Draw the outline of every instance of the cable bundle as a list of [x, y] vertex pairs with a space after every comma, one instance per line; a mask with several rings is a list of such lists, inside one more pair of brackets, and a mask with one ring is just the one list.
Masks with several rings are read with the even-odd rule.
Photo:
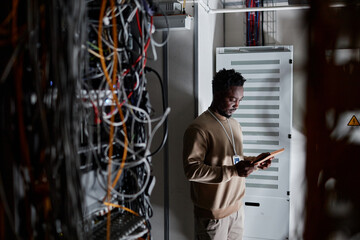
[[150, 149], [155, 133], [166, 120], [170, 110], [164, 108], [163, 114], [159, 117], [154, 118], [146, 87], [147, 83], [145, 73], [154, 70], [146, 67], [148, 51], [152, 48], [152, 55], [156, 58], [155, 47], [166, 43], [156, 43], [152, 36], [154, 29], [152, 16], [154, 7], [147, 1], [127, 1], [117, 2], [113, 1], [92, 1], [88, 3], [88, 24], [89, 37], [85, 47], [88, 52], [88, 66], [85, 73], [80, 95], [84, 109], [82, 124], [81, 142], [82, 146], [79, 152], [82, 159], [81, 169], [85, 172], [84, 181], [92, 184], [87, 191], [92, 200], [87, 209], [87, 214], [93, 225], [106, 220], [107, 238], [111, 238], [111, 215], [120, 212], [128, 212], [146, 219], [140, 227], [148, 229], [146, 237], [150, 239], [150, 226], [149, 219], [152, 214], [150, 202], [150, 195], [155, 179], [151, 175], [151, 156], [160, 149], [152, 153]]
[[[260, 28], [261, 24], [260, 23], [261, 21], [260, 16], [261, 12], [257, 12], [253, 11], [255, 12], [247, 12], [246, 15], [246, 22], [247, 42], [247, 46], [259, 46], [261, 37], [260, 36]], [[259, 7], [260, 7], [260, 0], [246, 0], [246, 5], [248, 8]]]

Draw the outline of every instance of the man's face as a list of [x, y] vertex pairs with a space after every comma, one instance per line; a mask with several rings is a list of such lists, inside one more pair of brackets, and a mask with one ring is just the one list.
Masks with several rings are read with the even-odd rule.
[[241, 86], [232, 86], [231, 88], [226, 91], [215, 93], [214, 97], [214, 101], [215, 107], [218, 113], [228, 118], [237, 110], [240, 102], [243, 99], [244, 95], [244, 88]]

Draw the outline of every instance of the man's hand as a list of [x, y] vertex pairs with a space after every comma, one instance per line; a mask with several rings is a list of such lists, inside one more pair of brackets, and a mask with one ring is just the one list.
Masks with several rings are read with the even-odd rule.
[[255, 170], [255, 168], [254, 164], [249, 161], [241, 161], [235, 165], [239, 176], [242, 177], [246, 177]]
[[[271, 157], [271, 158], [257, 165], [256, 167], [259, 168], [263, 170], [268, 168], [271, 164], [272, 160], [274, 157]], [[270, 155], [270, 153], [260, 153], [262, 154], [258, 155], [255, 161], [258, 160], [262, 159]]]
[[270, 158], [272, 159], [269, 159], [259, 164], [257, 167], [263, 170], [268, 169], [266, 168], [270, 167], [272, 161], [270, 161], [274, 158]]

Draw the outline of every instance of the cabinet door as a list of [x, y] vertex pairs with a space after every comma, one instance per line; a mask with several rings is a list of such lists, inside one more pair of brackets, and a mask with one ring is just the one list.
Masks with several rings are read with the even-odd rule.
[[[238, 110], [232, 115], [241, 125], [243, 133], [243, 147], [245, 156], [255, 156], [263, 152], [272, 152], [281, 148], [285, 148], [284, 152], [276, 156], [272, 163], [271, 167], [266, 170], [258, 170], [246, 178], [246, 189], [245, 202], [251, 202], [258, 198], [265, 197], [273, 200], [281, 214], [281, 218], [276, 218], [270, 223], [260, 223], [273, 225], [275, 230], [277, 226], [289, 226], [289, 211], [288, 204], [279, 204], [289, 201], [290, 142], [291, 138], [292, 116], [292, 59], [293, 57], [292, 46], [282, 46], [278, 47], [252, 47], [230, 48], [217, 48], [217, 71], [223, 68], [229, 69], [232, 68], [241, 73], [247, 81], [244, 83], [244, 99], [240, 104]], [[251, 216], [246, 216], [245, 221], [247, 223], [262, 221], [259, 217], [261, 213], [268, 216], [274, 210], [270, 204], [262, 204], [262, 206], [257, 208], [245, 205], [245, 212], [252, 212]], [[264, 231], [262, 227], [254, 229], [253, 235], [249, 232], [252, 224], [246, 224], [245, 233], [250, 234], [250, 236], [261, 235], [258, 231]], [[278, 202], [274, 200], [278, 198]]]

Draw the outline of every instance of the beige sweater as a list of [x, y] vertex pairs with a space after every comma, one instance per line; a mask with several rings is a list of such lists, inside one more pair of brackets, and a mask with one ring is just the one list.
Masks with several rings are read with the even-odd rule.
[[[238, 176], [236, 169], [232, 161], [232, 156], [235, 154], [233, 148], [222, 127], [207, 110], [191, 123], [185, 132], [183, 142], [183, 162], [185, 174], [191, 185], [191, 197], [195, 207], [195, 215], [199, 217], [204, 217], [216, 219], [223, 218], [237, 211], [240, 207], [245, 191], [245, 178]], [[235, 119], [231, 118], [228, 120], [231, 125], [234, 136], [236, 151], [239, 156], [245, 160], [253, 160], [254, 157], [244, 157], [242, 146], [242, 133], [240, 125]], [[222, 123], [231, 139], [231, 132], [226, 118], [218, 114], [214, 113]]]

